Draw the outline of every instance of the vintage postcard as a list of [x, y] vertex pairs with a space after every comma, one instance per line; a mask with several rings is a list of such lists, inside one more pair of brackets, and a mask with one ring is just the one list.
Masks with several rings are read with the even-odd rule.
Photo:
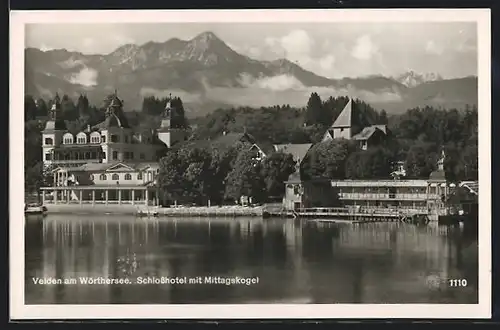
[[10, 267], [11, 319], [153, 318], [157, 319], [380, 318], [487, 318], [491, 317], [490, 68], [490, 14], [488, 10], [261, 10], [89, 11], [11, 12], [10, 195]]

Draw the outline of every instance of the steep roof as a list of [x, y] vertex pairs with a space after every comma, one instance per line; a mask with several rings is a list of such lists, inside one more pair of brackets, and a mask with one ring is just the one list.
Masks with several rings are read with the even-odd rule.
[[278, 144], [274, 145], [274, 148], [276, 152], [281, 152], [285, 153], [290, 154], [292, 155], [295, 161], [299, 161], [301, 162], [305, 157], [307, 153], [310, 149], [312, 146], [311, 142], [306, 144]]
[[349, 99], [348, 103], [346, 105], [335, 121], [332, 125], [331, 127], [334, 128], [352, 127], [352, 112], [353, 111], [352, 104], [352, 99]]
[[386, 135], [386, 126], [384, 125], [374, 125], [366, 127], [362, 130], [362, 131], [357, 134], [353, 136], [353, 139], [358, 140], [368, 140], [374, 133], [378, 131], [382, 132]]
[[92, 129], [99, 129], [97, 130], [106, 129], [112, 127], [128, 128], [129, 127], [125, 124], [123, 122], [117, 115], [113, 113], [108, 116], [104, 121], [92, 127]]

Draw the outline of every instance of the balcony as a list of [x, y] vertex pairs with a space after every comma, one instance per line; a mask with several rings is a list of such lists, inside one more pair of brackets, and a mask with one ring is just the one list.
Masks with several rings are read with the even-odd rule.
[[428, 195], [424, 193], [397, 193], [393, 194], [385, 193], [340, 193], [338, 197], [342, 200], [366, 200], [370, 201], [381, 200], [396, 200], [417, 201], [424, 201], [428, 199]]
[[99, 159], [80, 159], [76, 160], [72, 159], [70, 160], [56, 160], [48, 161], [55, 165], [66, 164], [79, 164], [96, 163], [100, 163], [103, 161]]

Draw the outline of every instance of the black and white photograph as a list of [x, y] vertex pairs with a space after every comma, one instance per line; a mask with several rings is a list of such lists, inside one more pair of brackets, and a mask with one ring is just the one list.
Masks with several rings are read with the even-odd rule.
[[388, 10], [91, 11], [11, 12], [11, 165], [10, 186], [11, 316], [21, 318], [217, 318], [274, 317], [303, 318], [382, 317], [473, 318], [490, 316], [491, 291], [490, 100], [490, 18], [488, 10]]

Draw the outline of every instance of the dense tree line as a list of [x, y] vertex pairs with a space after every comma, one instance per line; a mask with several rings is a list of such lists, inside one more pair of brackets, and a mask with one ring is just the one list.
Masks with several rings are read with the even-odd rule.
[[195, 121], [198, 126], [194, 133], [198, 139], [208, 139], [218, 136], [224, 131], [242, 132], [244, 129], [255, 137], [258, 143], [264, 144], [299, 143], [313, 143], [314, 145], [303, 162], [302, 171], [304, 178], [317, 177], [343, 179], [391, 178], [390, 174], [395, 168], [397, 162], [404, 161], [407, 172], [407, 178], [428, 178], [431, 172], [436, 169], [436, 164], [443, 148], [446, 152], [445, 169], [449, 180], [474, 180], [478, 178], [478, 147], [477, 143], [478, 121], [477, 107], [470, 107], [446, 110], [429, 107], [408, 109], [404, 114], [390, 116], [383, 110], [377, 111], [368, 104], [360, 100], [353, 100], [353, 134], [370, 125], [387, 125], [388, 137], [383, 144], [365, 151], [360, 149], [354, 142], [340, 141], [321, 142], [326, 131], [333, 123], [349, 100], [347, 97], [330, 97], [323, 102], [317, 93], [312, 93], [304, 109], [282, 106], [255, 108], [244, 107], [228, 109], [220, 109]]
[[170, 204], [174, 202], [183, 203], [194, 203], [204, 205], [210, 204], [212, 205], [238, 201], [241, 196], [252, 197], [253, 202], [264, 202], [270, 198], [283, 196], [284, 192], [283, 181], [295, 171], [295, 162], [290, 154], [274, 153], [262, 161], [256, 160], [254, 151], [250, 150], [251, 145], [244, 143], [239, 143], [224, 150], [213, 148], [183, 148], [170, 150], [165, 157], [161, 159], [158, 181], [162, 195], [163, 203]]

